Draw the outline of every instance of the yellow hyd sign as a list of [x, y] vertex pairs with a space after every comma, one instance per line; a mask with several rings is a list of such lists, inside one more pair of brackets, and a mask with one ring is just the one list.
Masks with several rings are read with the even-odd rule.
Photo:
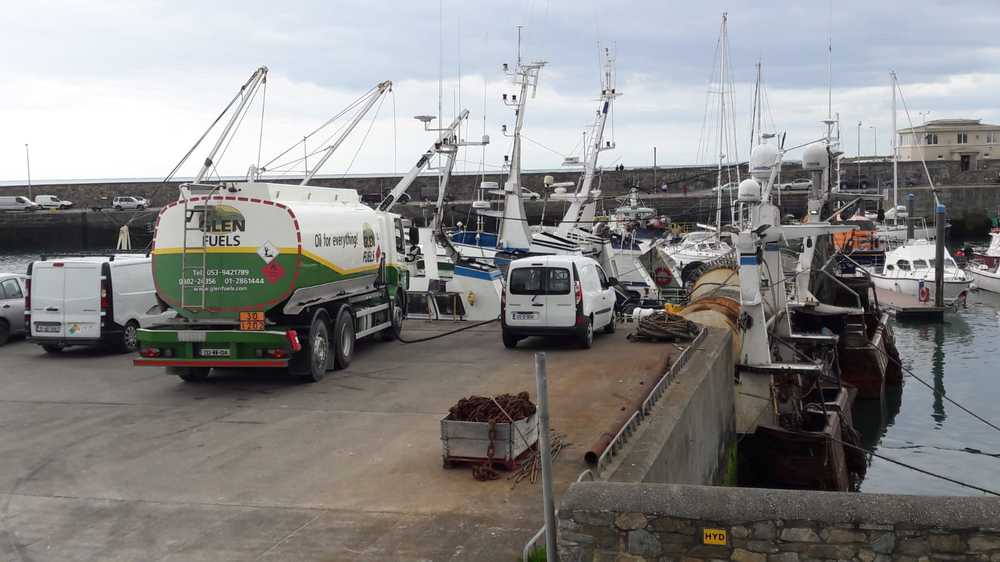
[[723, 529], [703, 528], [703, 544], [708, 545], [719, 545], [724, 546], [728, 544], [727, 531]]

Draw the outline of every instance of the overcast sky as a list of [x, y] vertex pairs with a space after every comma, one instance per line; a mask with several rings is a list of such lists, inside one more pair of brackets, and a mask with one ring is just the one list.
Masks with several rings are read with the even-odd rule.
[[[499, 67], [514, 60], [516, 25], [523, 25], [523, 57], [546, 60], [538, 92], [526, 111], [524, 168], [553, 168], [579, 147], [582, 132], [592, 120], [599, 90], [598, 42], [615, 48], [620, 96], [613, 111], [616, 150], [602, 154], [602, 164], [649, 165], [656, 145], [660, 165], [695, 164], [701, 143], [715, 134], [703, 126], [722, 13], [727, 12], [740, 159], [749, 149], [749, 115], [756, 61], [761, 61], [774, 128], [795, 145], [821, 136], [827, 112], [827, 36], [833, 30], [833, 110], [841, 118], [843, 147], [852, 156], [858, 149], [858, 121], [862, 121], [861, 152], [880, 153], [889, 152], [891, 121], [888, 70], [897, 70], [913, 121], [963, 116], [1000, 123], [1000, 7], [996, 0], [837, 0], [832, 15], [828, 1], [673, 1], [510, 0], [505, 2], [321, 0], [280, 2], [248, 0], [225, 2], [82, 0], [5, 3], [0, 65], [0, 181], [26, 178], [24, 144], [30, 143], [32, 179], [161, 177], [168, 173], [258, 65], [269, 66], [261, 152], [265, 162], [381, 80], [393, 80], [394, 91], [321, 173], [405, 171], [432, 139], [411, 116], [437, 113], [439, 77], [443, 74], [443, 114], [449, 121], [460, 102], [473, 112], [465, 136], [477, 140], [485, 131], [494, 141], [486, 150], [468, 149], [459, 170], [496, 169], [509, 147], [498, 126], [513, 123], [513, 114], [499, 103], [501, 93], [514, 91]], [[261, 95], [219, 167], [222, 174], [242, 174], [257, 160]], [[180, 173], [191, 176], [208, 149], [204, 146]], [[898, 127], [908, 126], [901, 105]]]

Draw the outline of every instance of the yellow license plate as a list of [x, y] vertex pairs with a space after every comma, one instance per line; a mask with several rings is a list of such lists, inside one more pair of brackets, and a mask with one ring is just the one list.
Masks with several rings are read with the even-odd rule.
[[264, 312], [260, 311], [255, 311], [251, 312], [239, 312], [240, 330], [245, 331], [261, 331], [265, 329]]

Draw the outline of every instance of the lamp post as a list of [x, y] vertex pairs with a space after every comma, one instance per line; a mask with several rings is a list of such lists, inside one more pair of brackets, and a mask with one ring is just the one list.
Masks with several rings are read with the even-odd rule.
[[28, 198], [33, 201], [32, 190], [31, 178], [30, 169], [30, 158], [29, 147], [28, 143], [25, 143], [26, 162], [27, 168]]
[[877, 127], [873, 125], [872, 125], [868, 127], [873, 130], [874, 136], [874, 155], [877, 156], [878, 154], [877, 131]]

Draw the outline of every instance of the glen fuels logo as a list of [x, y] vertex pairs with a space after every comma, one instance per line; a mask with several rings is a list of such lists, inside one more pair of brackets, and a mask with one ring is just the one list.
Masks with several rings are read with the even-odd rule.
[[204, 232], [203, 243], [205, 247], [237, 247], [241, 245], [240, 234], [246, 230], [246, 219], [240, 210], [230, 205], [199, 205], [188, 211], [185, 219], [187, 224], [196, 223], [197, 228]]
[[362, 231], [362, 237], [364, 249], [362, 261], [365, 263], [373, 263], [381, 259], [381, 249], [376, 247], [377, 242], [375, 232], [369, 223], [364, 223]]

